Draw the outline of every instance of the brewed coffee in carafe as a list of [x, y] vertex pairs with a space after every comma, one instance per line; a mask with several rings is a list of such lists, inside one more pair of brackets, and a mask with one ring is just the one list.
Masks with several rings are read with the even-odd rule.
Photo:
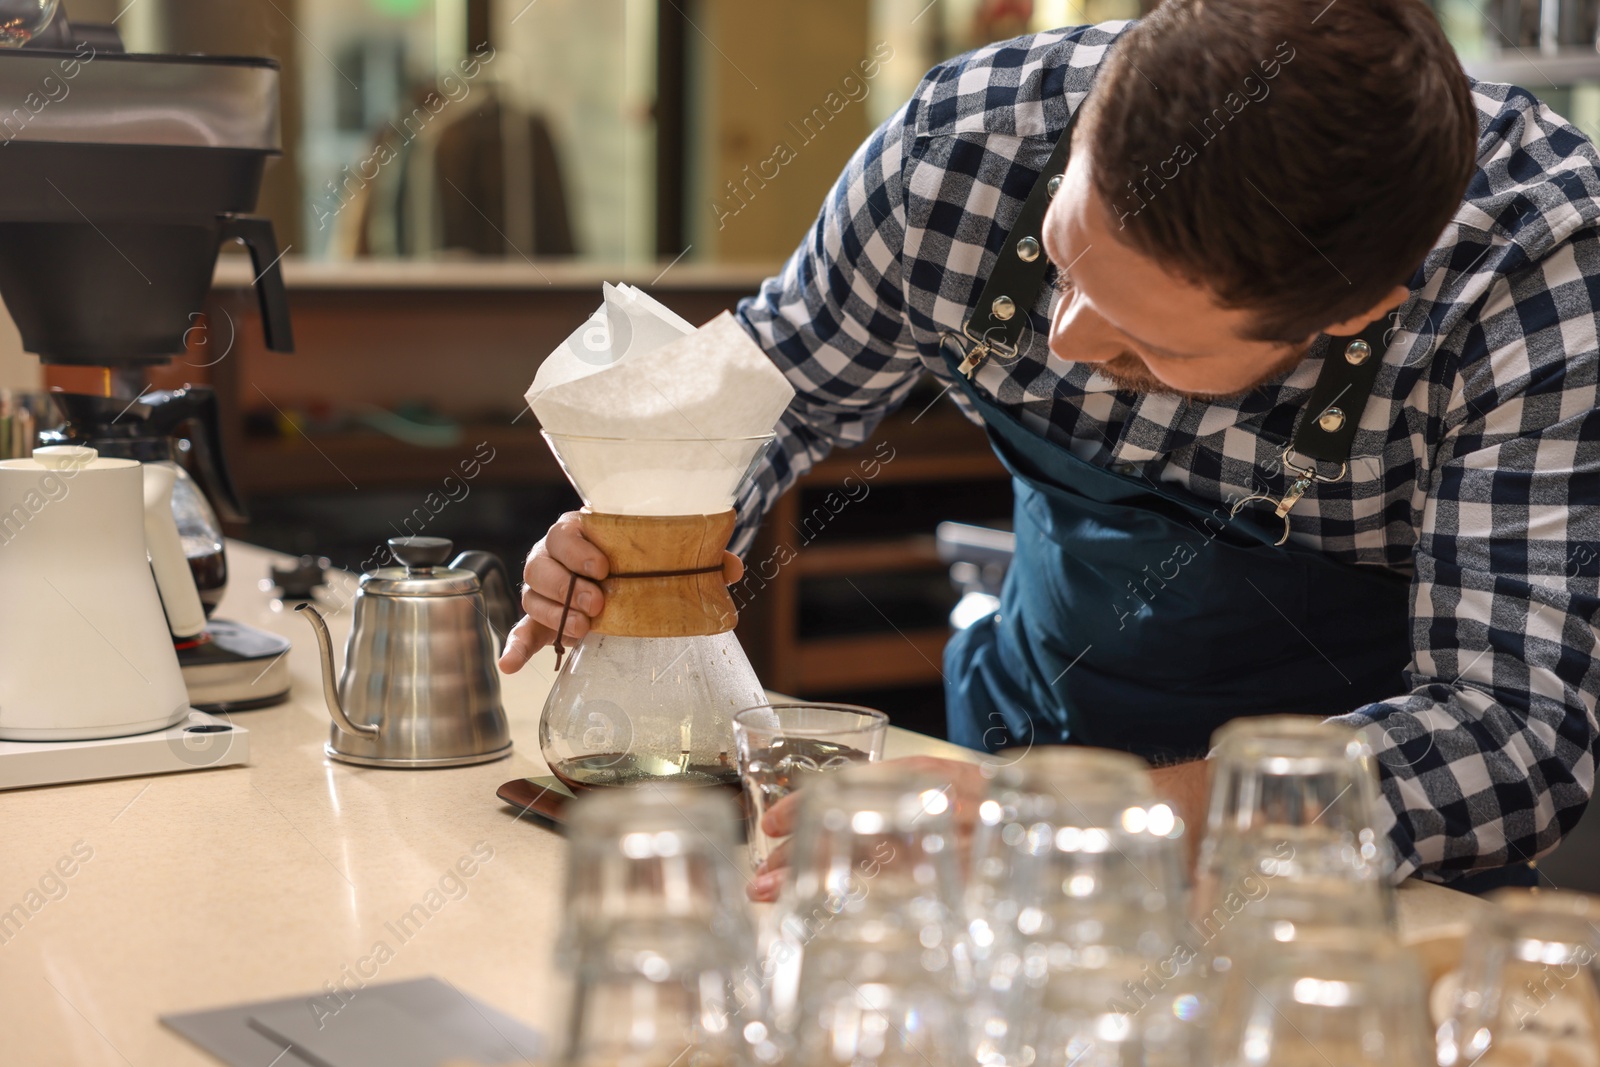
[[[219, 410], [215, 393], [209, 386], [191, 385], [175, 390], [147, 391], [131, 403], [127, 399], [54, 391], [52, 398], [66, 420], [63, 426], [40, 434], [43, 445], [76, 444], [95, 448], [99, 454], [164, 465], [174, 470], [173, 513], [183, 548], [208, 617], [213, 613], [225, 591], [228, 575], [223, 532], [217, 509], [230, 521], [244, 521], [243, 510], [222, 453]], [[188, 455], [206, 483], [216, 508], [178, 459], [180, 450]]]

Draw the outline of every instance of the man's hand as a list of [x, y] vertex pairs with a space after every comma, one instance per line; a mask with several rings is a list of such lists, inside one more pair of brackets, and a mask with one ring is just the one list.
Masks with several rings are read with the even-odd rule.
[[[512, 628], [498, 663], [503, 673], [516, 674], [537, 650], [553, 642], [573, 575], [579, 574], [563, 634], [568, 642], [575, 643], [588, 633], [592, 620], [604, 609], [604, 596], [597, 582], [608, 575], [610, 563], [602, 551], [584, 537], [578, 512], [564, 513], [530, 552], [524, 565], [522, 603], [526, 615]], [[731, 585], [743, 576], [743, 563], [731, 553], [724, 553], [724, 579]]]
[[604, 608], [604, 594], [594, 580], [603, 579], [609, 572], [609, 562], [603, 552], [584, 537], [577, 512], [564, 513], [530, 552], [524, 565], [522, 603], [526, 615], [512, 628], [499, 661], [500, 669], [509, 675], [519, 670], [537, 650], [553, 642], [573, 573], [582, 574], [573, 593], [564, 633], [569, 642], [580, 640], [588, 631], [591, 619]]
[[[1156, 791], [1183, 821], [1187, 863], [1192, 868], [1204, 827], [1209, 785], [1209, 763], [1203, 759], [1151, 770]], [[931, 771], [950, 783], [949, 797], [953, 803], [958, 852], [964, 863], [979, 808], [989, 782], [980, 763], [921, 756], [890, 762], [919, 770]], [[770, 902], [778, 897], [790, 860], [789, 841], [782, 842], [757, 871], [746, 893], [753, 901]], [[769, 838], [786, 837], [794, 831], [803, 791], [789, 794], [767, 811], [761, 827]]]
[[[965, 856], [976, 821], [977, 811], [989, 783], [980, 764], [927, 756], [917, 756], [887, 762], [894, 766], [933, 774], [950, 787], [944, 792], [952, 806], [959, 855]], [[746, 891], [751, 900], [769, 902], [777, 898], [790, 862], [789, 840], [776, 847], [759, 869]], [[793, 833], [804, 790], [798, 790], [785, 797], [767, 811], [762, 821], [762, 830], [769, 838], [786, 837]]]
[[1183, 823], [1186, 866], [1192, 871], [1197, 856], [1198, 846], [1205, 830], [1210, 778], [1210, 762], [1202, 759], [1153, 769], [1150, 773], [1157, 792], [1172, 808]]

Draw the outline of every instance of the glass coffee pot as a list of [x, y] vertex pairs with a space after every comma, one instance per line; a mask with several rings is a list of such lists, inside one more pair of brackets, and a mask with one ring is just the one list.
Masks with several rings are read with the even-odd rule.
[[572, 788], [627, 785], [651, 781], [736, 785], [739, 780], [731, 720], [736, 712], [764, 701], [764, 691], [734, 635], [737, 613], [723, 573], [723, 555], [735, 524], [734, 500], [741, 484], [775, 435], [736, 438], [634, 439], [588, 437], [545, 432], [545, 438], [585, 505], [580, 515], [584, 536], [607, 554], [611, 572], [600, 583], [606, 604], [579, 645], [567, 654], [544, 707], [540, 725], [541, 750], [553, 774]]
[[[44, 445], [85, 445], [105, 456], [131, 459], [169, 467], [174, 473], [173, 513], [186, 556], [208, 618], [214, 611], [224, 594], [228, 576], [223, 530], [217, 513], [230, 522], [243, 522], [246, 517], [223, 456], [220, 411], [215, 393], [209, 386], [189, 385], [176, 390], [147, 392], [132, 402], [119, 398], [54, 391], [52, 398], [66, 421], [61, 427], [39, 434]], [[204, 493], [179, 460], [180, 450], [190, 456], [204, 483]]]

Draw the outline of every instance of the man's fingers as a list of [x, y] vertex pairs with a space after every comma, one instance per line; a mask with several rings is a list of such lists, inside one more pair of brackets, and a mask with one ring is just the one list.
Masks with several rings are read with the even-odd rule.
[[549, 556], [570, 571], [595, 579], [605, 578], [609, 571], [609, 563], [604, 553], [584, 537], [576, 513], [566, 513], [552, 526], [543, 543]]
[[604, 610], [604, 594], [595, 582], [581, 578], [574, 583], [574, 573], [597, 579], [606, 576], [610, 567], [604, 553], [583, 536], [578, 512], [569, 512], [561, 516], [544, 537], [531, 550], [524, 564], [522, 602], [526, 616], [511, 630], [498, 665], [507, 675], [520, 669], [537, 650], [552, 642], [559, 627], [567, 640], [578, 641], [589, 631], [590, 618]]
[[776, 900], [781, 891], [791, 859], [790, 841], [786, 840], [778, 844], [769, 854], [767, 858], [756, 872], [746, 894], [755, 902], [770, 902]]
[[[524, 572], [526, 588], [523, 599], [530, 593], [560, 605], [565, 601], [573, 575], [564, 565], [549, 556], [539, 555], [530, 558]], [[572, 592], [572, 608], [591, 617], [600, 613], [605, 603], [602, 589], [592, 581], [580, 578]]]
[[785, 837], [792, 833], [802, 795], [797, 791], [782, 798], [764, 814], [761, 829], [770, 837]]
[[551, 641], [553, 631], [538, 624], [528, 617], [523, 617], [511, 630], [498, 663], [500, 670], [507, 674], [514, 674], [524, 666], [535, 652]]
[[757, 874], [747, 886], [747, 896], [751, 901], [761, 903], [770, 903], [777, 900], [782, 888], [783, 876], [782, 871], [776, 871]]
[[[562, 626], [563, 607], [561, 603], [539, 596], [531, 591], [525, 591], [522, 600], [526, 616], [548, 631], [552, 639], [557, 629]], [[562, 632], [566, 639], [578, 640], [588, 633], [590, 624], [589, 617], [576, 609], [565, 612], [565, 625]]]
[[769, 853], [761, 868], [761, 872], [780, 872], [784, 870], [790, 865], [792, 856], [791, 838], [778, 843]]

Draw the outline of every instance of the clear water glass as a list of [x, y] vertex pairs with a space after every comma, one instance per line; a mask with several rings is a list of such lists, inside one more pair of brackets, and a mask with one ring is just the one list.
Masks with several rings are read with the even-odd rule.
[[1434, 992], [1444, 1019], [1437, 1032], [1437, 1062], [1444, 1067], [1507, 1067], [1530, 1064], [1596, 1064], [1600, 1056], [1600, 898], [1576, 893], [1507, 888], [1492, 895], [1494, 906], [1466, 941], [1460, 970], [1442, 977]]
[[777, 843], [760, 828], [763, 816], [774, 804], [819, 775], [861, 762], [875, 762], [882, 759], [889, 720], [885, 713], [851, 704], [794, 703], [764, 703], [740, 711], [732, 717], [738, 769], [746, 799], [750, 851], [753, 866], [760, 867]]
[[1226, 968], [1231, 934], [1249, 926], [1393, 927], [1395, 920], [1392, 852], [1386, 837], [1377, 831], [1380, 798], [1374, 760], [1366, 743], [1351, 728], [1302, 716], [1273, 716], [1234, 720], [1213, 735], [1212, 780], [1206, 832], [1199, 854], [1191, 916], [1208, 958], [1219, 969]]
[[778, 1052], [767, 1026], [752, 923], [733, 858], [737, 849], [737, 810], [732, 795], [723, 789], [653, 785], [583, 793], [571, 806], [565, 914], [556, 962], [573, 977], [562, 1064], [572, 1067], [664, 1067], [668, 1064], [751, 1065], [774, 1061]]
[[802, 792], [789, 878], [774, 913], [774, 930], [765, 955], [775, 1027], [786, 1037], [792, 1063], [859, 1067], [923, 1066], [952, 1062], [962, 1045], [955, 996], [965, 986], [958, 944], [960, 887], [950, 782], [924, 770], [893, 762], [855, 765], [820, 777]]
[[1194, 1062], [1199, 1049], [1201, 1004], [1183, 919], [1182, 832], [1172, 809], [1157, 798], [1145, 763], [1129, 754], [1084, 748], [1035, 748], [1022, 761], [998, 771], [979, 809], [963, 915], [976, 992], [966, 1008], [969, 1048], [976, 1063], [1051, 1067]]
[[1238, 963], [1223, 980], [1214, 1037], [1212, 1064], [1226, 1067], [1434, 1067], [1425, 1000], [1425, 981], [1417, 961], [1390, 936], [1378, 930], [1298, 930], [1286, 940], [1254, 935], [1240, 948]]

